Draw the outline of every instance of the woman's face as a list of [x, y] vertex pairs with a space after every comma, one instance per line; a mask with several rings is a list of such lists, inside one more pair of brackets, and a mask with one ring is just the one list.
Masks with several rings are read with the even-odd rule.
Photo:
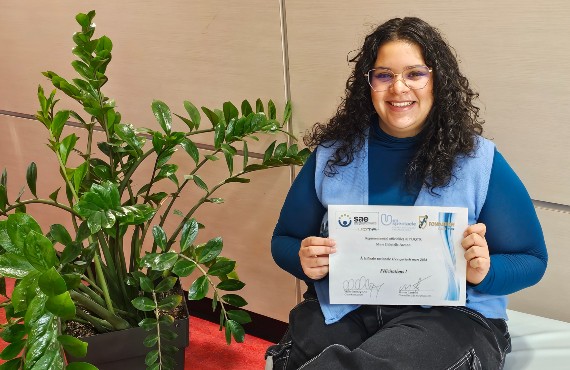
[[[433, 105], [433, 81], [432, 77], [423, 89], [410, 90], [401, 79], [399, 74], [396, 81], [385, 91], [377, 92], [371, 89], [372, 102], [380, 118], [379, 123], [383, 131], [392, 136], [401, 138], [415, 136], [420, 132]], [[425, 65], [421, 50], [418, 45], [405, 41], [390, 41], [379, 48], [374, 68], [389, 68], [393, 73], [398, 74], [408, 67], [412, 66]]]

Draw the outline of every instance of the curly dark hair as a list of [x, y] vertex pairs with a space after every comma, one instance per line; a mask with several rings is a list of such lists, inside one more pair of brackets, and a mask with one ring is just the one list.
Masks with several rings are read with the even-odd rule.
[[410, 162], [406, 172], [406, 183], [409, 188], [418, 188], [424, 184], [433, 192], [435, 188], [448, 185], [452, 176], [452, 169], [457, 157], [471, 155], [476, 144], [475, 137], [482, 133], [484, 121], [479, 118], [479, 108], [472, 103], [479, 95], [470, 88], [467, 78], [460, 71], [455, 53], [440, 34], [438, 30], [419, 18], [408, 17], [391, 19], [378, 27], [366, 37], [363, 46], [355, 57], [350, 60], [355, 66], [346, 84], [345, 95], [334, 116], [326, 123], [316, 123], [304, 139], [306, 145], [314, 149], [317, 145], [338, 145], [335, 154], [327, 163], [326, 176], [334, 176], [338, 171], [337, 166], [344, 166], [352, 162], [356, 153], [361, 149], [371, 124], [375, 120], [376, 112], [372, 103], [370, 88], [364, 73], [373, 68], [379, 48], [387, 42], [400, 40], [419, 45], [427, 65], [432, 68], [434, 103], [422, 128], [420, 144], [416, 154]]

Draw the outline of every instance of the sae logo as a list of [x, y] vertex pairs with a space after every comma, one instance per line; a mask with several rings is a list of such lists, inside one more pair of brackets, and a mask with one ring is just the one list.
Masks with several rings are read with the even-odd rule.
[[347, 214], [341, 214], [338, 219], [338, 222], [341, 227], [349, 227], [352, 223], [351, 217]]

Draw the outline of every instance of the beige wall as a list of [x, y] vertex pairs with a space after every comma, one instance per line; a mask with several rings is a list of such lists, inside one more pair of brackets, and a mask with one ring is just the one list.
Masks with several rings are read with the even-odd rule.
[[[480, 94], [487, 137], [492, 138], [526, 185], [537, 205], [550, 253], [549, 269], [541, 283], [512, 296], [510, 308], [569, 321], [570, 288], [564, 282], [570, 278], [566, 263], [570, 257], [566, 248], [570, 218], [570, 154], [567, 143], [570, 138], [570, 126], [565, 123], [570, 114], [570, 75], [556, 72], [570, 63], [570, 47], [566, 37], [570, 32], [570, 4], [561, 0], [540, 2], [525, 0], [463, 2], [451, 1], [363, 1], [357, 2], [313, 0], [171, 1], [88, 1], [54, 0], [48, 6], [38, 0], [23, 2], [10, 1], [3, 4], [0, 14], [0, 82], [0, 110], [32, 115], [37, 109], [35, 93], [39, 83], [49, 88], [40, 72], [48, 69], [71, 77], [71, 34], [76, 28], [74, 14], [95, 8], [98, 33], [107, 34], [114, 42], [114, 59], [109, 70], [110, 81], [106, 93], [116, 99], [125, 121], [141, 126], [154, 125], [149, 103], [158, 97], [178, 112], [182, 111], [182, 100], [190, 100], [198, 106], [220, 106], [225, 100], [272, 99], [282, 108], [286, 94], [285, 70], [290, 75], [290, 94], [294, 108], [292, 132], [299, 136], [315, 122], [329, 119], [339, 102], [349, 70], [345, 55], [360, 46], [363, 38], [376, 24], [395, 16], [418, 15], [440, 29], [457, 51], [463, 70]], [[274, 264], [269, 253], [269, 240], [289, 183], [290, 170], [280, 169], [255, 177], [253, 183], [225, 194], [227, 204], [206, 209], [201, 214], [213, 235], [220, 233], [224, 236], [227, 254], [239, 260], [241, 275], [248, 284], [244, 293], [252, 311], [287, 321], [287, 312], [295, 303], [294, 280]], [[0, 143], [1, 167], [9, 167], [11, 184], [22, 183], [26, 164], [34, 159], [43, 168], [49, 168], [50, 163], [43, 163], [43, 133], [31, 121], [0, 115]], [[280, 5], [285, 7], [288, 54], [287, 63], [283, 63]], [[47, 190], [52, 188], [48, 178], [42, 177]]]

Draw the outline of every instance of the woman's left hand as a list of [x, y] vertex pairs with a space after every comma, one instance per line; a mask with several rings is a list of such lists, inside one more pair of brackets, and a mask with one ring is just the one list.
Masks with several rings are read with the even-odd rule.
[[470, 283], [475, 285], [480, 283], [486, 276], [490, 268], [490, 258], [488, 246], [485, 238], [486, 226], [482, 223], [477, 223], [479, 224], [470, 225], [463, 234], [464, 238], [462, 241], [462, 246], [465, 251], [464, 255], [467, 262], [467, 281]]

